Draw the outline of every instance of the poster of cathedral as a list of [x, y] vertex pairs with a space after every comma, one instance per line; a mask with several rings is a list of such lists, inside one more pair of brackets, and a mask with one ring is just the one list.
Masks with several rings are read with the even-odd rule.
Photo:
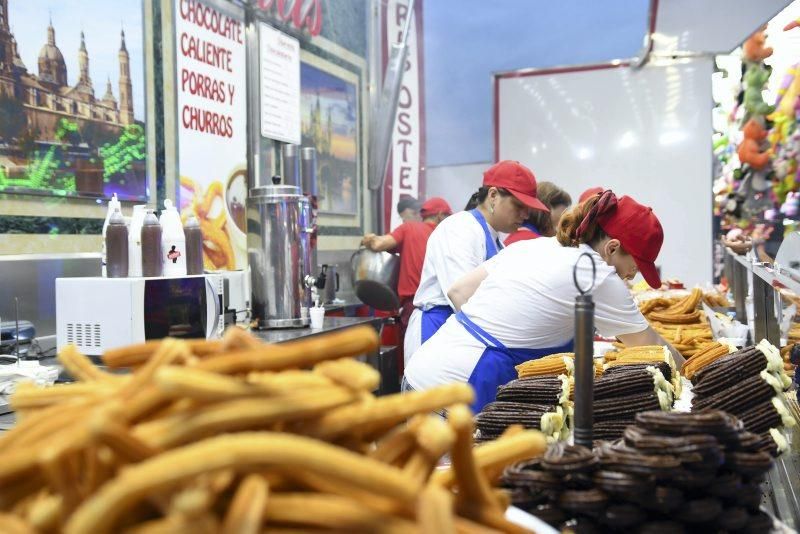
[[314, 66], [306, 61], [301, 62], [301, 120], [302, 146], [314, 146], [317, 150], [319, 212], [346, 215], [358, 215], [358, 207], [360, 176], [359, 153], [358, 76], [319, 59]]
[[144, 88], [143, 15], [141, 2], [110, 2], [106, 0], [0, 0], [0, 192], [107, 198], [116, 193], [120, 199], [142, 200], [147, 199]]

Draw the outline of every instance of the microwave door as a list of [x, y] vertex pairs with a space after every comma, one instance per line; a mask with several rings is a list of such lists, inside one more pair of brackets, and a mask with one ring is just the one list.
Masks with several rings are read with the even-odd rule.
[[186, 338], [205, 338], [207, 329], [207, 303], [206, 282], [203, 277], [193, 278], [153, 279], [145, 281], [145, 300], [144, 304], [145, 322], [145, 340], [160, 339], [165, 337]]

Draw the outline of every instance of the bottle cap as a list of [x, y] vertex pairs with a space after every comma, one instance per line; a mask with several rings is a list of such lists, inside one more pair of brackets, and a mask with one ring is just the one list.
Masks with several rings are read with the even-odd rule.
[[125, 225], [125, 220], [118, 208], [115, 208], [109, 220], [109, 225]]

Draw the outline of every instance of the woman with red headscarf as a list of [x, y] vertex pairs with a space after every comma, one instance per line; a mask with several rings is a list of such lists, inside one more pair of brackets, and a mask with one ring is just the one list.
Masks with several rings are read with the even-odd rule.
[[[449, 288], [448, 296], [458, 311], [411, 358], [404, 373], [404, 389], [420, 390], [451, 382], [468, 382], [476, 391], [475, 411], [494, 400], [497, 388], [517, 377], [515, 365], [550, 354], [571, 351], [573, 346], [575, 299], [578, 293], [573, 277], [573, 269], [580, 287], [593, 286], [596, 328], [603, 337], [617, 337], [627, 346], [668, 345], [651, 327], [640, 312], [625, 282], [640, 272], [651, 287], [660, 287], [661, 283], [655, 262], [663, 241], [662, 227], [652, 210], [627, 196], [618, 198], [609, 189], [572, 208], [561, 217], [556, 237], [524, 241], [509, 247], [457, 281]], [[683, 357], [670, 347], [677, 363], [682, 365]], [[577, 261], [586, 254], [592, 261]]]

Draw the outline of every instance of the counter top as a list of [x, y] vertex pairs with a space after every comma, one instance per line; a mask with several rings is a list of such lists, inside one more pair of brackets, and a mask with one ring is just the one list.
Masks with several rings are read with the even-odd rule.
[[322, 329], [314, 330], [309, 327], [301, 328], [284, 329], [252, 330], [252, 334], [268, 343], [278, 343], [290, 341], [305, 337], [319, 335], [352, 327], [362, 325], [369, 325], [378, 330], [384, 319], [380, 317], [329, 317], [325, 316]]

